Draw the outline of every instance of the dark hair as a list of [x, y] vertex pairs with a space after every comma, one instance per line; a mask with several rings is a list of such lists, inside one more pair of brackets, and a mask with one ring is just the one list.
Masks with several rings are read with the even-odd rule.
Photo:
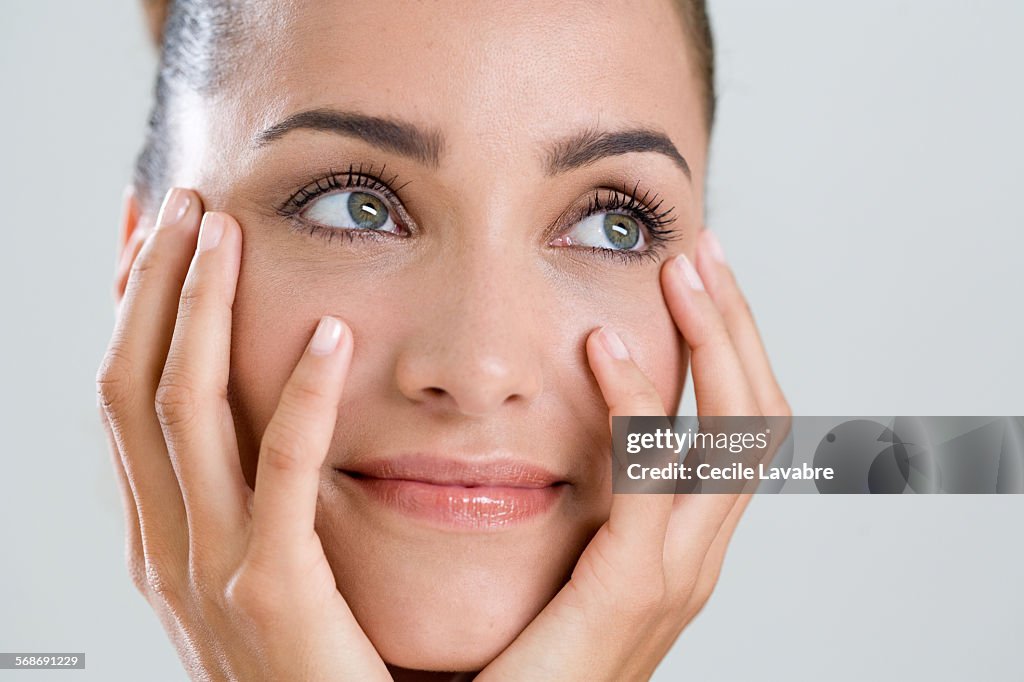
[[191, 91], [201, 95], [210, 92], [223, 81], [228, 69], [227, 57], [239, 34], [241, 12], [237, 0], [143, 0], [150, 34], [160, 53], [153, 103], [143, 145], [135, 163], [134, 183], [145, 209], [155, 211], [170, 184], [169, 175], [174, 163], [174, 119], [170, 102], [183, 91]]
[[[211, 92], [224, 82], [230, 69], [232, 50], [240, 45], [244, 31], [242, 5], [246, 0], [144, 0], [149, 30], [160, 55], [154, 98], [143, 147], [136, 161], [134, 182], [145, 209], [155, 211], [169, 185], [169, 173], [175, 161], [173, 157], [174, 121], [170, 104], [176, 95], [186, 90], [201, 94]], [[711, 132], [716, 105], [713, 38], [704, 0], [672, 0], [678, 11], [691, 46], [697, 75], [703, 86], [704, 114], [707, 131]]]

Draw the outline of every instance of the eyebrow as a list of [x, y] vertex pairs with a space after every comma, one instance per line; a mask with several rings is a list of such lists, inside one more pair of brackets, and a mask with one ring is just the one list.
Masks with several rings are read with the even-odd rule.
[[[262, 131], [256, 137], [256, 145], [261, 146], [274, 142], [292, 131], [302, 129], [328, 132], [360, 139], [381, 149], [399, 154], [433, 167], [439, 166], [445, 140], [439, 131], [422, 128], [412, 123], [358, 113], [327, 108], [319, 108], [296, 113]], [[688, 178], [692, 176], [689, 164], [666, 134], [647, 128], [634, 128], [620, 131], [584, 130], [557, 141], [548, 148], [546, 156], [547, 174], [555, 175], [580, 168], [607, 157], [631, 153], [659, 153], [671, 158]]]
[[548, 175], [555, 175], [585, 166], [607, 157], [636, 152], [651, 152], [665, 155], [674, 161], [688, 179], [692, 179], [691, 171], [688, 163], [667, 135], [658, 131], [646, 128], [635, 128], [619, 131], [601, 131], [594, 129], [585, 130], [558, 141], [548, 149], [546, 156]]
[[263, 146], [279, 139], [291, 131], [303, 129], [329, 132], [360, 139], [378, 148], [411, 158], [421, 163], [436, 167], [439, 163], [443, 148], [443, 137], [439, 132], [422, 128], [410, 123], [352, 112], [323, 108], [296, 113], [262, 131], [255, 138], [257, 146]]

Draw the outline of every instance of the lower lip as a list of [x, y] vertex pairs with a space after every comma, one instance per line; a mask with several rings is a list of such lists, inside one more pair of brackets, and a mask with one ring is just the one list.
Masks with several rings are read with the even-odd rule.
[[491, 530], [502, 529], [540, 515], [552, 508], [560, 495], [563, 485], [539, 487], [479, 486], [472, 487], [428, 483], [414, 480], [347, 476], [374, 500], [405, 515], [415, 517], [437, 525], [464, 529]]

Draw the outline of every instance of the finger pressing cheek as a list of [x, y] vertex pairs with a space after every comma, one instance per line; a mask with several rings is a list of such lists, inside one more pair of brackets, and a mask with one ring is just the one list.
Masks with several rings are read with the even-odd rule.
[[677, 326], [691, 349], [691, 369], [699, 416], [735, 415], [740, 416], [760, 414], [740, 360], [722, 316], [706, 290], [700, 275], [686, 256], [681, 254], [667, 261], [661, 272], [662, 285], [667, 305]]
[[632, 360], [625, 344], [617, 333], [605, 326], [591, 333], [587, 342], [588, 360], [598, 382], [601, 391], [612, 417], [630, 415], [661, 416], [665, 415], [665, 408], [655, 387]]

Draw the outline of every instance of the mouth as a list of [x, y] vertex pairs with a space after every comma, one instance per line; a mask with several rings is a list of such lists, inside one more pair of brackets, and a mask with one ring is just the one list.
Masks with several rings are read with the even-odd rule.
[[336, 471], [370, 500], [404, 516], [448, 529], [499, 530], [536, 518], [552, 510], [569, 483], [541, 467], [509, 459], [478, 461], [447, 459], [423, 455], [404, 455], [395, 458], [381, 459], [346, 467], [334, 467]]

